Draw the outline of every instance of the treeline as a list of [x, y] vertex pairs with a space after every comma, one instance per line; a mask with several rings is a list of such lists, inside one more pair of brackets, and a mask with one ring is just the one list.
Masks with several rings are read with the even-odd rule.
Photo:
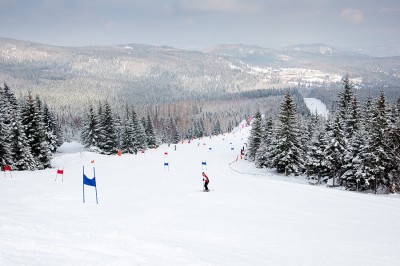
[[32, 170], [43, 169], [51, 167], [50, 161], [52, 157], [52, 153], [62, 144], [62, 138], [56, 118], [45, 103], [37, 95], [35, 99], [30, 93], [18, 102], [14, 94], [5, 83], [3, 88], [0, 85], [0, 163], [1, 167], [8, 165], [14, 170]]
[[325, 182], [332, 186], [342, 186], [349, 190], [364, 191], [373, 191], [377, 193], [393, 193], [400, 190], [400, 98], [394, 104], [389, 104], [383, 91], [377, 98], [368, 97], [361, 107], [354, 89], [347, 76], [343, 78], [343, 89], [339, 94], [336, 103], [337, 107], [335, 113], [326, 119], [314, 114], [307, 117], [300, 117], [296, 111], [296, 107], [290, 94], [286, 94], [280, 108], [280, 113], [276, 118], [267, 115], [263, 118], [259, 112], [255, 114], [249, 139], [247, 158], [255, 162], [258, 167], [275, 168], [280, 172], [289, 175], [307, 174], [310, 181], [317, 184]]
[[190, 126], [183, 132], [178, 128], [182, 123], [179, 119], [171, 117], [167, 118], [161, 118], [156, 115], [152, 118], [149, 114], [140, 118], [134, 108], [126, 108], [125, 114], [121, 118], [117, 113], [113, 112], [108, 102], [98, 103], [96, 112], [92, 106], [90, 106], [85, 118], [81, 136], [82, 143], [91, 151], [98, 152], [104, 154], [115, 154], [119, 149], [124, 153], [133, 153], [137, 154], [140, 151], [156, 147], [162, 143], [176, 144], [182, 139], [200, 138], [206, 135], [222, 133], [221, 126], [218, 119], [215, 123], [212, 132], [206, 132], [204, 119], [193, 120]]
[[[119, 109], [114, 107], [108, 102], [100, 102], [94, 107], [89, 105], [83, 120], [81, 139], [83, 144], [91, 150], [105, 154], [115, 154], [119, 148], [125, 153], [134, 153], [166, 143], [172, 144], [177, 143], [184, 139], [200, 138], [206, 136], [215, 135], [230, 131], [243, 120], [248, 118], [255, 110], [262, 108], [272, 114], [279, 106], [279, 102], [286, 90], [276, 90], [270, 94], [262, 92], [259, 96], [246, 99], [242, 96], [234, 100], [190, 101], [179, 102], [162, 105], [155, 105], [128, 107], [121, 113]], [[295, 90], [289, 90], [294, 93], [296, 102], [301, 108], [301, 113], [310, 114], [300, 94]]]

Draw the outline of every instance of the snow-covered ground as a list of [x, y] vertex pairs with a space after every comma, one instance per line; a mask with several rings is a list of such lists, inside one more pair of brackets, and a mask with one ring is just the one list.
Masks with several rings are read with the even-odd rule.
[[[105, 156], [83, 151], [79, 145], [71, 144], [62, 148], [53, 161], [54, 169], [31, 172], [13, 172], [13, 178], [0, 176], [0, 265], [229, 265], [398, 265], [400, 258], [400, 199], [398, 195], [387, 196], [357, 193], [319, 186], [308, 185], [301, 177], [285, 177], [266, 170], [254, 168], [253, 164], [236, 157], [247, 139], [248, 127], [231, 134], [178, 144], [176, 149], [165, 145], [138, 155]], [[96, 205], [94, 188], [85, 186], [86, 204], [82, 204], [82, 165], [88, 178], [93, 177], [91, 160], [94, 160], [99, 200]], [[210, 179], [210, 192], [202, 192], [202, 164], [205, 160], [207, 166], [206, 173]], [[57, 167], [64, 168], [64, 182], [55, 181]], [[164, 169], [164, 162], [168, 162], [171, 169]]]
[[329, 111], [324, 103], [318, 99], [314, 98], [304, 98], [304, 101], [310, 112], [315, 114], [316, 111], [319, 115], [326, 117], [328, 117], [329, 113]]

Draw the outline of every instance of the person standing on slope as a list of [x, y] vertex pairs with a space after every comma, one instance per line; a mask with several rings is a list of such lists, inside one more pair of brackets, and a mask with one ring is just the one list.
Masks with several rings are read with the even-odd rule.
[[209, 191], [208, 187], [209, 179], [207, 175], [206, 176], [205, 172], [202, 172], [203, 179], [204, 183], [204, 191]]

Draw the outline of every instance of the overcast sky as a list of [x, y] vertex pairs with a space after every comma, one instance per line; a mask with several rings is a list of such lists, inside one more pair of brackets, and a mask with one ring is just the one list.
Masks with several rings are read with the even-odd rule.
[[131, 43], [143, 43], [157, 45], [166, 45], [188, 49], [200, 49], [222, 44], [232, 43], [251, 44], [272, 48], [280, 48], [291, 44], [324, 43], [339, 47], [352, 47], [374, 45], [400, 45], [400, 0], [222, 0], [140, 0], [0, 0], [0, 36], [57, 45], [77, 46], [92, 45], [109, 45]]

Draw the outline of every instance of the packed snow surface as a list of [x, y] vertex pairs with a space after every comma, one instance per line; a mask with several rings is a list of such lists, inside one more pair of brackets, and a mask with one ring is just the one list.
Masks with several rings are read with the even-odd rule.
[[[176, 148], [165, 145], [138, 155], [106, 156], [83, 151], [79, 145], [66, 143], [52, 161], [53, 169], [31, 172], [13, 172], [12, 180], [8, 174], [0, 178], [0, 265], [215, 265], [398, 265], [400, 258], [400, 198], [396, 195], [389, 196], [358, 193], [308, 184], [303, 177], [287, 177], [276, 174], [273, 170], [256, 169], [253, 164], [238, 157], [239, 151], [245, 144], [249, 129], [245, 127], [232, 133], [178, 144]], [[86, 203], [82, 203], [82, 169], [84, 165], [87, 177], [92, 178], [95, 166], [99, 205], [96, 204], [94, 187], [85, 186]], [[202, 166], [210, 179], [210, 192], [202, 192]], [[64, 183], [59, 175], [55, 183], [57, 168], [64, 168]], [[167, 161], [170, 168], [163, 168]]]
[[316, 112], [320, 115], [326, 117], [329, 115], [329, 111], [324, 103], [318, 99], [314, 98], [304, 98], [304, 101], [311, 113], [315, 114]]

